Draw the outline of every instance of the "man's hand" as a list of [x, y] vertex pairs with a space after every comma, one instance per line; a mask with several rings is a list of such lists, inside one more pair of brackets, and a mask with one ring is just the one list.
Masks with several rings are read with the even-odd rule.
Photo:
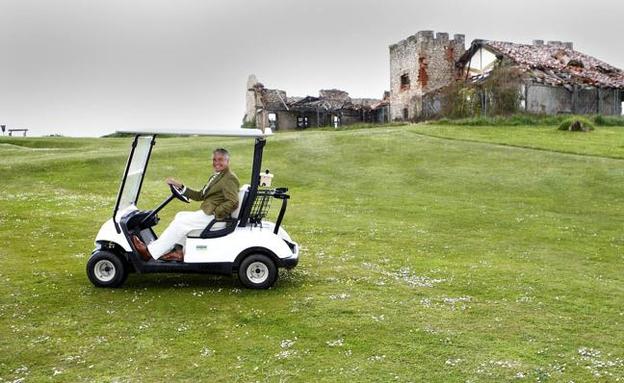
[[183, 188], [183, 184], [180, 182], [170, 177], [169, 176], [166, 180], [166, 182], [168, 185], [172, 185], [179, 189]]

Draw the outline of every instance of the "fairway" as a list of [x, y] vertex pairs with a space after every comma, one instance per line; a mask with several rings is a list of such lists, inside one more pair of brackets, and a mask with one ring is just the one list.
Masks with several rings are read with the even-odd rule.
[[[273, 185], [289, 187], [290, 200], [283, 226], [302, 247], [299, 265], [291, 271], [281, 270], [276, 286], [266, 291], [245, 290], [234, 277], [169, 274], [131, 275], [120, 289], [94, 288], [84, 270], [99, 227], [112, 213], [131, 138], [0, 138], [0, 382], [201, 382], [498, 382], [507, 381], [548, 382], [624, 382], [624, 191], [624, 128], [598, 128], [592, 133], [561, 132], [554, 127], [469, 127], [411, 125], [337, 131], [310, 131], [279, 133], [268, 139], [263, 167], [275, 174]], [[232, 169], [244, 183], [249, 183], [252, 140], [192, 138], [159, 138], [143, 187], [139, 208], [153, 209], [170, 193], [163, 179], [172, 175], [193, 187], [201, 187], [210, 174], [210, 150], [221, 145], [232, 152]], [[186, 204], [174, 201], [162, 211], [158, 234]]]

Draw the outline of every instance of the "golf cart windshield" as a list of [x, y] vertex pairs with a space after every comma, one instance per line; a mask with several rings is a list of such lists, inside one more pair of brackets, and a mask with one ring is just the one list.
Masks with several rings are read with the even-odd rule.
[[145, 173], [146, 168], [151, 152], [155, 138], [155, 135], [137, 135], [134, 140], [131, 152], [127, 163], [126, 168], [118, 196], [117, 202], [113, 216], [119, 211], [124, 209], [131, 205], [136, 205]]

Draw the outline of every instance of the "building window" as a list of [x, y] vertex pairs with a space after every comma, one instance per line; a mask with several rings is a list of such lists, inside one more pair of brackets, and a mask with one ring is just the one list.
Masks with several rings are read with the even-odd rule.
[[277, 128], [277, 114], [272, 112], [268, 114], [269, 129], [270, 127], [272, 130], [276, 130]]
[[305, 128], [309, 127], [309, 118], [306, 116], [298, 116], [297, 119], [297, 127], [300, 128]]
[[407, 107], [406, 109], [405, 107], [403, 110], [403, 118], [404, 120], [408, 120], [409, 116]]
[[400, 78], [400, 89], [403, 90], [401, 91], [410, 89], [410, 79], [408, 74], [402, 74]]

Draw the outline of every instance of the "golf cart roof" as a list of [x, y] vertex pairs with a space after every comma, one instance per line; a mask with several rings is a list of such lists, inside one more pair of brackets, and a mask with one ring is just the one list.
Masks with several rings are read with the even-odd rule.
[[206, 130], [192, 129], [172, 130], [150, 129], [126, 130], [116, 131], [119, 133], [141, 135], [157, 135], [162, 134], [166, 135], [189, 136], [210, 136], [233, 137], [253, 137], [257, 138], [272, 135], [271, 129], [265, 129], [265, 131], [258, 129], [245, 129], [238, 128], [234, 129], [212, 129]]

